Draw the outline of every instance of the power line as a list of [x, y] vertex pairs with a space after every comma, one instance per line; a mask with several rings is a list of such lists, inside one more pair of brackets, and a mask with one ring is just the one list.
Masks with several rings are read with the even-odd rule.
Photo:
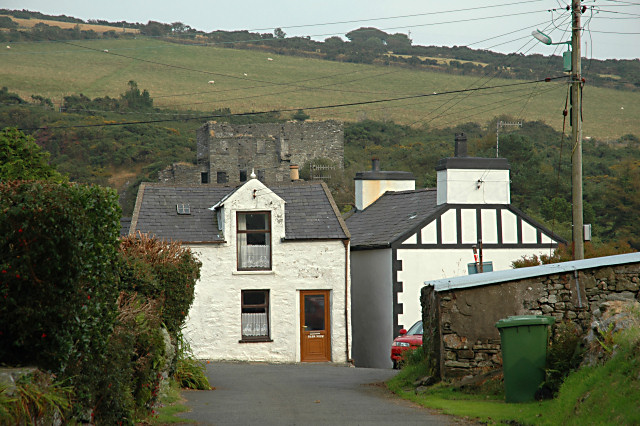
[[[273, 113], [291, 112], [299, 109], [308, 110], [318, 110], [381, 103], [443, 95], [472, 91], [488, 90], [497, 88], [518, 86], [543, 82], [549, 82], [555, 80], [567, 78], [564, 76], [559, 76], [555, 77], [548, 77], [544, 79], [531, 81], [485, 87], [481, 87], [470, 89], [464, 89], [435, 93], [413, 95], [401, 97], [364, 101], [338, 104], [292, 108], [279, 109], [267, 111], [257, 111], [227, 114], [222, 114], [199, 116], [181, 119], [184, 121], [191, 120], [202, 120], [225, 117], [252, 116]], [[98, 127], [103, 127], [129, 125], [148, 124], [167, 122], [176, 120], [159, 119], [153, 120], [126, 122], [91, 124], [59, 126], [51, 126], [32, 128], [24, 128], [18, 129], [27, 131], [32, 130], [55, 129]]]
[[[476, 92], [468, 92], [457, 101], [429, 121], [430, 122], [442, 116], [447, 112], [463, 101], [469, 98], [473, 94]], [[486, 73], [474, 82], [472, 85], [474, 85], [481, 80], [485, 78], [489, 78], [481, 85], [483, 86], [487, 84], [503, 72], [503, 69], [500, 69], [493, 72], [493, 75], [489, 77]], [[452, 99], [450, 99], [442, 104], [438, 107], [430, 112], [427, 116], [423, 117], [422, 121], [432, 114], [445, 106], [449, 103], [454, 102], [459, 95], [459, 94]], [[522, 46], [518, 51], [522, 50], [529, 42], [529, 41]], [[422, 120], [418, 120], [410, 124], [414, 124]], [[548, 24], [545, 30], [551, 25], [552, 24]], [[511, 64], [507, 64], [506, 67], [512, 66]], [[524, 112], [524, 106], [522, 110]], [[526, 102], [525, 105], [526, 108]]]
[[[521, 1], [496, 5], [482, 6], [468, 8], [456, 9], [445, 11], [430, 12], [397, 16], [376, 18], [331, 22], [315, 24], [308, 24], [284, 26], [279, 26], [276, 28], [287, 29], [311, 27], [333, 25], [354, 23], [367, 22], [415, 17], [429, 16], [434, 15], [477, 10], [501, 7], [523, 4], [529, 4], [533, 2], [539, 2], [544, 0], [532, 0], [530, 1]], [[271, 27], [246, 30], [250, 32], [255, 31], [264, 31], [274, 29]]]

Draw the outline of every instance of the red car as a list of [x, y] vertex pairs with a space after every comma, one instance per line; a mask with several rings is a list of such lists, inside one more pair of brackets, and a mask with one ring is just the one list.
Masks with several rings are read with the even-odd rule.
[[399, 332], [400, 335], [394, 339], [391, 349], [391, 359], [393, 363], [393, 368], [397, 370], [402, 361], [402, 353], [410, 349], [415, 349], [421, 346], [423, 342], [423, 325], [422, 321], [417, 321], [408, 331], [402, 328]]

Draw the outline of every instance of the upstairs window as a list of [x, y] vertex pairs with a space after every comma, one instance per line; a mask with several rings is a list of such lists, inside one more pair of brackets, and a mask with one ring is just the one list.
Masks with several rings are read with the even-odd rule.
[[238, 270], [271, 270], [271, 239], [270, 216], [270, 212], [252, 212], [240, 213], [237, 213], [237, 256]]
[[228, 182], [227, 175], [227, 173], [223, 171], [218, 171], [216, 176], [217, 178], [217, 183], [219, 184], [223, 184]]
[[247, 181], [247, 171], [245, 170], [240, 170], [239, 173], [239, 178], [240, 182], [244, 182]]
[[208, 184], [209, 182], [209, 173], [207, 172], [201, 172], [201, 183], [204, 184]]
[[190, 213], [190, 205], [188, 204], [177, 204], [176, 208], [179, 215], [189, 215]]

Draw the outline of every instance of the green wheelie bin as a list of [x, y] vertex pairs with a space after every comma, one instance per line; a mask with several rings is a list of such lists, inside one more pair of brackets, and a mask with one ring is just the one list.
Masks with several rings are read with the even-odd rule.
[[500, 332], [504, 375], [506, 402], [528, 402], [534, 400], [536, 391], [544, 380], [547, 349], [549, 335], [548, 327], [555, 322], [555, 318], [539, 315], [524, 315], [522, 316], [512, 316], [498, 321], [495, 325]]

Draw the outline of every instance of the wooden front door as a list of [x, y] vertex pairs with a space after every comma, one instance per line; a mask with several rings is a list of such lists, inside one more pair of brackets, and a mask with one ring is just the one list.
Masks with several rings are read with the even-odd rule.
[[316, 291], [300, 291], [300, 305], [301, 343], [301, 362], [322, 362], [331, 361], [330, 307], [330, 301], [329, 297], [330, 293], [328, 290], [320, 290]]

